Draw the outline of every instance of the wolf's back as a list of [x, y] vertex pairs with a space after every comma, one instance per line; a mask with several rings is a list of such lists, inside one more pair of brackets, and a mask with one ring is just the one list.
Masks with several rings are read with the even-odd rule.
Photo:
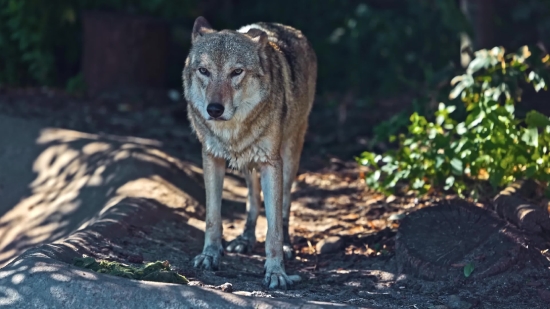
[[294, 112], [309, 114], [314, 98], [317, 75], [317, 57], [308, 39], [303, 35], [301, 31], [289, 26], [277, 23], [258, 22], [254, 24], [242, 27], [237, 31], [246, 32], [253, 27], [262, 30], [267, 33], [271, 45], [280, 51], [284, 56], [285, 63], [276, 63], [276, 59], [270, 59], [275, 62], [271, 64], [271, 70], [277, 70], [279, 65], [287, 65], [289, 70], [288, 77], [283, 82], [285, 88], [290, 89], [292, 98], [289, 104], [294, 105], [291, 109], [296, 109]]

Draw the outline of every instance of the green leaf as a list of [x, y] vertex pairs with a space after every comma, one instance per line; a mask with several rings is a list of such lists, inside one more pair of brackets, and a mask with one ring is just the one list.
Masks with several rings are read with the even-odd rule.
[[543, 128], [547, 126], [550, 126], [550, 118], [539, 112], [534, 110], [532, 110], [526, 114], [526, 118], [525, 120], [526, 124], [530, 127]]
[[[485, 118], [486, 114], [484, 111], [480, 111], [476, 116], [474, 119], [473, 117], [471, 118], [466, 120], [467, 128], [470, 129], [475, 127], [480, 124], [483, 120]], [[475, 114], [471, 114], [470, 116], [474, 115]]]
[[456, 133], [460, 135], [466, 134], [467, 130], [466, 126], [464, 122], [460, 123], [456, 126]]
[[452, 176], [447, 177], [447, 180], [446, 178], [445, 183], [444, 190], [448, 190], [453, 186], [455, 181], [455, 177], [451, 175]]
[[537, 167], [533, 165], [532, 165], [528, 167], [527, 167], [525, 171], [525, 174], [527, 178], [532, 178], [535, 174], [537, 170]]
[[445, 157], [442, 155], [437, 155], [435, 159], [435, 168], [438, 169], [442, 166], [445, 161]]
[[463, 271], [466, 278], [470, 277], [470, 276], [474, 270], [474, 265], [471, 261], [470, 263], [466, 264]]
[[472, 74], [478, 71], [483, 68], [488, 66], [490, 64], [489, 59], [488, 57], [477, 57], [471, 61], [467, 69], [468, 74]]
[[447, 106], [446, 109], [447, 113], [449, 114], [453, 113], [456, 109], [456, 106], [454, 105], [449, 105], [451, 106]]
[[434, 139], [437, 135], [438, 133], [436, 128], [432, 128], [428, 129], [428, 138], [430, 139]]
[[489, 182], [493, 188], [494, 188], [498, 187], [501, 183], [505, 175], [505, 170], [503, 169], [497, 169], [493, 171], [492, 172], [489, 177]]
[[442, 114], [440, 114], [436, 116], [436, 122], [438, 125], [442, 125], [446, 119], [446, 115]]
[[374, 171], [371, 177], [371, 178], [373, 181], [377, 181], [379, 180], [381, 175], [381, 171], [379, 170], [375, 170], [377, 171]]
[[504, 106], [506, 110], [509, 114], [514, 114], [515, 108], [513, 104], [505, 104]]
[[453, 173], [457, 175], [462, 175], [463, 171], [463, 162], [458, 158], [453, 158], [450, 163], [451, 164]]
[[538, 147], [538, 129], [535, 127], [530, 127], [532, 128], [527, 128], [522, 135], [521, 140], [525, 142], [528, 146], [537, 147]]
[[452, 100], [457, 98], [462, 92], [466, 87], [466, 85], [464, 81], [462, 81], [455, 86], [449, 95], [449, 99], [451, 99]]
[[415, 190], [417, 190], [423, 187], [425, 183], [425, 181], [419, 178], [416, 178], [412, 184], [412, 188]]

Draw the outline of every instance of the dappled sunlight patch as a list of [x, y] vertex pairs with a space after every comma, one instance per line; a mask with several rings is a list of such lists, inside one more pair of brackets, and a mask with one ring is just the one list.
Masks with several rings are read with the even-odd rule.
[[102, 142], [93, 142], [86, 145], [82, 148], [82, 152], [86, 155], [91, 155], [97, 153], [101, 153], [109, 151], [112, 149], [112, 145], [108, 143]]
[[57, 281], [66, 282], [72, 281], [70, 276], [59, 273], [54, 273], [50, 275], [51, 278]]
[[60, 302], [64, 302], [70, 298], [71, 298], [70, 292], [69, 294], [67, 290], [67, 289], [61, 286], [51, 286], [50, 288], [49, 286], [50, 295]]
[[12, 304], [22, 299], [22, 296], [16, 291], [18, 290], [5, 286], [1, 286], [0, 284], [0, 306], [4, 306]]
[[[19, 252], [18, 250], [14, 249], [10, 249], [8, 250], [4, 250], [1, 252], [0, 253], [0, 261], [4, 262], [3, 263], [3, 264], [8, 262], [14, 258]], [[2, 265], [1, 263], [0, 265]]]
[[[13, 275], [17, 273], [25, 271], [27, 268], [28, 270], [28, 266], [22, 266], [17, 269], [8, 270], [4, 270], [0, 271], [0, 279], [2, 279]], [[20, 260], [15, 263], [14, 264], [15, 267], [18, 264], [16, 263], [22, 261]]]
[[[32, 165], [32, 171], [37, 175], [29, 185], [30, 194], [24, 197], [5, 214], [0, 219], [3, 234], [0, 240], [0, 265], [29, 247], [61, 238], [76, 230], [84, 228], [97, 221], [110, 208], [127, 197], [150, 199], [174, 208], [181, 208], [183, 212], [202, 217], [200, 196], [192, 196], [181, 189], [181, 181], [188, 181], [185, 175], [194, 180], [201, 179], [201, 170], [172, 157], [160, 150], [152, 148], [162, 146], [160, 142], [149, 139], [99, 134], [91, 134], [55, 128], [42, 129], [35, 143], [45, 147], [36, 157]], [[105, 221], [101, 224], [109, 224], [114, 221]]]
[[[149, 177], [133, 180], [126, 183], [117, 189], [115, 199], [122, 197], [137, 197], [153, 199], [157, 200], [158, 202], [168, 206], [182, 208], [189, 206], [197, 206], [198, 202], [194, 198], [159, 175], [153, 175]], [[107, 210], [104, 208], [103, 212]]]
[[24, 281], [25, 277], [25, 275], [21, 273], [16, 273], [18, 274], [14, 274], [11, 278], [11, 282], [15, 285], [17, 285]]
[[97, 275], [93, 272], [88, 271], [84, 271], [76, 269], [71, 269], [70, 271], [72, 274], [85, 279], [90, 280], [97, 280], [99, 279]]
[[156, 140], [144, 138], [128, 136], [119, 136], [108, 134], [92, 134], [71, 130], [55, 128], [46, 128], [41, 131], [41, 136], [36, 140], [37, 144], [46, 144], [55, 142], [68, 143], [80, 140], [96, 140], [100, 139], [109, 141], [123, 143], [121, 142], [140, 144], [146, 146], [161, 147], [162, 143]]
[[188, 219], [187, 224], [188, 224], [193, 227], [198, 229], [199, 230], [204, 231], [206, 226], [206, 225], [205, 221], [196, 219], [192, 217]]
[[398, 276], [394, 273], [380, 270], [370, 270], [368, 271], [369, 275], [371, 275], [377, 277], [380, 282], [392, 282], [396, 280], [397, 280]]
[[28, 272], [29, 274], [44, 273], [55, 273], [59, 271], [61, 266], [57, 265], [53, 265], [43, 262], [37, 262], [36, 265], [31, 268]]
[[223, 187], [223, 198], [236, 201], [245, 202], [247, 197], [248, 192], [248, 188], [246, 186], [244, 179], [239, 179], [228, 173], [227, 172], [224, 180]]
[[[85, 171], [85, 166], [82, 165], [79, 159], [80, 152], [69, 147], [69, 145], [64, 144], [47, 147], [36, 159], [33, 166], [33, 171], [38, 174], [35, 180], [30, 185], [31, 189], [43, 185], [47, 188], [59, 189], [61, 187], [56, 187], [55, 185], [60, 183], [61, 178], [66, 179], [68, 175], [75, 176], [82, 176]], [[78, 175], [80, 171], [81, 175]]]

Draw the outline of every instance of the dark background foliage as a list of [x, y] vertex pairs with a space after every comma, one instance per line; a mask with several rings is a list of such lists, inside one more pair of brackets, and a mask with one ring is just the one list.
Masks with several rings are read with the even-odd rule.
[[[295, 1], [213, 0], [204, 1], [192, 0], [53, 0], [49, 1], [31, 0], [0, 0], [0, 84], [13, 86], [42, 85], [62, 87], [80, 73], [82, 49], [82, 11], [95, 10], [120, 12], [159, 17], [171, 23], [172, 37], [167, 86], [178, 87], [180, 83], [180, 73], [189, 43], [189, 32], [195, 17], [202, 14], [217, 28], [234, 28], [259, 20], [285, 23], [302, 29], [312, 42], [319, 56], [319, 94], [352, 92], [358, 98], [365, 100], [381, 96], [389, 96], [404, 92], [418, 93], [437, 84], [450, 74], [449, 69], [460, 65], [460, 34], [464, 32], [472, 34], [472, 26], [480, 28], [481, 44], [502, 45], [513, 48], [539, 39], [549, 26], [547, 1], [523, 1], [501, 0], [493, 8], [492, 17], [484, 23], [468, 23], [466, 4], [475, 5], [476, 1], [437, 0], [345, 1], [328, 0], [324, 1], [302, 0]], [[485, 36], [486, 27], [493, 33]]]
[[[525, 44], [536, 44], [547, 46], [550, 26], [550, 0], [372, 0], [324, 1], [302, 0], [257, 1], [253, 0], [102, 0], [0, 0], [0, 87], [44, 86], [82, 92], [86, 86], [86, 80], [83, 76], [83, 14], [88, 11], [112, 12], [124, 16], [150, 16], [169, 23], [170, 36], [163, 87], [181, 90], [181, 72], [190, 42], [190, 32], [194, 19], [200, 15], [205, 16], [215, 28], [234, 28], [257, 21], [272, 21], [288, 24], [302, 30], [313, 44], [319, 58], [318, 98], [327, 109], [338, 107], [339, 118], [345, 122], [345, 111], [351, 105], [368, 110], [384, 108], [393, 110], [393, 118], [373, 131], [383, 139], [406, 125], [411, 110], [423, 114], [448, 94], [450, 79], [461, 72], [471, 58], [471, 51], [500, 45], [511, 51]], [[399, 104], [393, 104], [394, 98], [398, 98]]]

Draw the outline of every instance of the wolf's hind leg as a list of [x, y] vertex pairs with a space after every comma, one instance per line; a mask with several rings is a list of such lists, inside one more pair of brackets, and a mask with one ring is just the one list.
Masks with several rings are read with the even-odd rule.
[[[286, 142], [282, 149], [283, 167], [283, 207], [282, 211], [283, 227], [283, 247], [284, 257], [286, 260], [290, 260], [294, 258], [294, 252], [290, 238], [289, 229], [289, 223], [291, 203], [291, 190], [297, 174], [299, 166], [301, 153], [303, 146], [304, 137], [301, 133], [293, 139]], [[301, 131], [305, 133], [305, 130]]]
[[247, 221], [243, 233], [227, 245], [226, 249], [228, 252], [247, 253], [251, 252], [256, 242], [256, 237], [255, 233], [257, 220], [260, 210], [261, 202], [261, 198], [260, 194], [261, 190], [259, 174], [255, 169], [246, 169], [244, 173], [248, 190], [248, 197], [246, 205], [247, 213]]

